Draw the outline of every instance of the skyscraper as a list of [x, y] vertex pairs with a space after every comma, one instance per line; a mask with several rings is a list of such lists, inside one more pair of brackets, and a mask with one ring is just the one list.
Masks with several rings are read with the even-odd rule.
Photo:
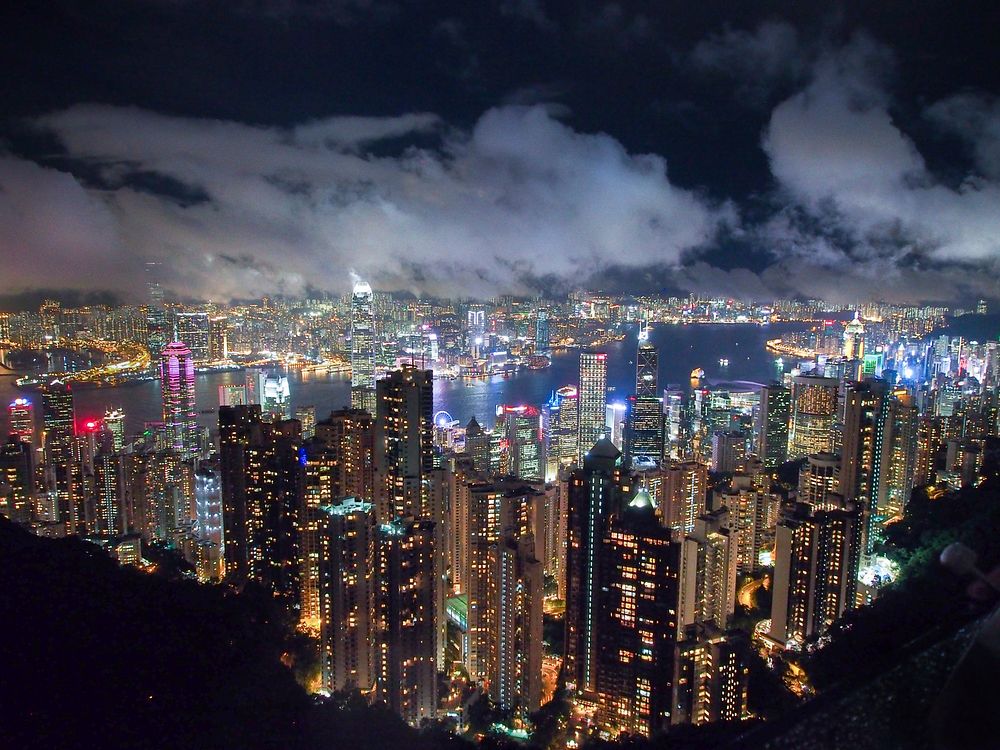
[[537, 312], [536, 316], [535, 335], [535, 350], [536, 354], [546, 354], [549, 350], [550, 333], [549, 332], [549, 311], [545, 308], [540, 308]]
[[596, 622], [590, 634], [595, 638], [594, 665], [594, 691], [597, 703], [596, 722], [600, 731], [611, 739], [623, 734], [651, 737], [669, 726], [673, 689], [673, 666], [678, 627], [678, 545], [672, 541], [671, 531], [660, 524], [648, 493], [641, 488], [626, 506], [613, 511], [604, 529], [599, 559]]
[[554, 451], [560, 466], [567, 467], [577, 463], [579, 459], [579, 393], [577, 388], [573, 386], [565, 386], [558, 389], [555, 394], [558, 410], [551, 413], [550, 424], [550, 451]]
[[377, 508], [380, 520], [384, 523], [398, 517], [428, 518], [426, 478], [433, 467], [433, 384], [431, 371], [405, 367], [391, 372], [377, 383], [377, 418], [375, 424], [375, 447], [374, 460]]
[[9, 433], [16, 435], [21, 441], [34, 446], [35, 425], [34, 420], [34, 411], [32, 402], [26, 398], [20, 397], [15, 399], [8, 405]]
[[199, 440], [195, 402], [195, 374], [194, 363], [190, 349], [181, 342], [173, 342], [163, 349], [160, 368], [163, 416], [167, 448], [182, 458], [192, 458], [199, 452]]
[[494, 429], [502, 432], [508, 454], [507, 473], [525, 480], [544, 481], [545, 456], [541, 430], [541, 415], [538, 408], [528, 405], [511, 406], [501, 405], [497, 407], [498, 419]]
[[695, 519], [706, 510], [708, 483], [708, 466], [697, 461], [684, 461], [670, 465], [667, 473], [662, 498], [661, 516], [665, 525], [683, 533], [691, 533], [694, 528]]
[[733, 473], [743, 464], [746, 458], [746, 447], [747, 437], [743, 432], [735, 430], [715, 431], [712, 436], [712, 452], [711, 469], [716, 472]]
[[114, 452], [119, 453], [123, 452], [125, 441], [125, 412], [121, 409], [110, 409], [105, 412], [103, 423], [104, 429], [111, 435], [112, 448]]
[[435, 575], [434, 545], [435, 535], [434, 521], [395, 519], [379, 528], [378, 696], [410, 725], [417, 725], [423, 718], [434, 718], [437, 710], [437, 678], [435, 617], [438, 580]]
[[791, 641], [802, 642], [811, 635], [822, 635], [833, 621], [855, 605], [861, 545], [861, 526], [860, 511], [854, 503], [834, 497], [830, 500], [833, 509], [817, 510], [805, 503], [797, 503], [786, 511], [777, 526], [770, 638], [781, 644]]
[[375, 398], [375, 371], [376, 363], [374, 318], [372, 308], [373, 293], [369, 283], [359, 280], [353, 287], [351, 310], [351, 365], [352, 407], [366, 410], [373, 413], [376, 407]]
[[542, 564], [537, 557], [533, 534], [522, 536], [507, 534], [490, 548], [491, 586], [490, 608], [494, 614], [489, 675], [489, 695], [503, 711], [511, 711], [522, 723], [539, 708], [541, 695], [542, 638], [544, 573]]
[[467, 597], [468, 610], [467, 621], [468, 646], [466, 667], [472, 679], [481, 682], [488, 682], [495, 658], [496, 636], [499, 625], [496, 598], [493, 594], [497, 569], [496, 546], [505, 540], [517, 540], [533, 533], [541, 508], [544, 494], [533, 486], [516, 478], [507, 477], [488, 482], [471, 484], [468, 489], [467, 506], [467, 561], [462, 589]]
[[607, 354], [603, 352], [580, 351], [580, 368], [578, 396], [578, 463], [582, 465], [585, 453], [607, 434], [606, 425], [607, 383]]
[[301, 591], [301, 528], [304, 517], [305, 491], [305, 451], [302, 445], [300, 424], [293, 420], [251, 425], [246, 457], [245, 502], [248, 573], [250, 578], [264, 585], [275, 595], [284, 598], [291, 604], [299, 604]]
[[321, 663], [324, 687], [330, 691], [359, 690], [366, 694], [373, 692], [377, 681], [378, 588], [378, 535], [374, 504], [355, 497], [345, 497], [332, 504], [321, 506], [319, 529], [320, 566], [319, 581]]
[[774, 468], [784, 463], [788, 457], [789, 423], [791, 403], [791, 391], [780, 384], [775, 383], [761, 388], [757, 449], [757, 454], [767, 468]]
[[664, 447], [664, 423], [662, 403], [658, 397], [658, 352], [655, 346], [643, 339], [637, 347], [637, 360], [635, 394], [628, 399], [627, 429], [625, 439], [625, 459], [629, 466], [637, 462], [656, 463], [661, 459]]
[[878, 495], [883, 481], [885, 450], [888, 411], [886, 403], [887, 393], [887, 383], [879, 380], [868, 380], [853, 385], [847, 390], [843, 434], [843, 456], [839, 492], [847, 500], [856, 502], [862, 515], [863, 554], [870, 554], [876, 540], [878, 526]]
[[247, 498], [247, 478], [250, 442], [254, 427], [261, 423], [260, 405], [219, 406], [220, 468], [222, 488], [223, 516], [225, 547], [224, 551], [226, 577], [238, 581], [246, 580], [250, 576], [249, 551], [251, 543]]
[[596, 687], [598, 650], [598, 632], [601, 623], [600, 610], [602, 599], [600, 573], [602, 569], [605, 533], [608, 517], [623, 507], [631, 489], [630, 478], [620, 465], [621, 455], [608, 438], [602, 437], [585, 455], [583, 467], [572, 472], [569, 484], [567, 547], [567, 580], [565, 656], [564, 667], [567, 685], [581, 693], [593, 693]]
[[465, 452], [470, 456], [475, 470], [485, 473], [489, 471], [490, 461], [490, 435], [485, 432], [473, 415], [466, 427], [466, 439]]
[[697, 623], [712, 623], [720, 629], [725, 630], [735, 609], [737, 570], [737, 539], [730, 527], [730, 517], [727, 509], [722, 508], [701, 515], [696, 519], [693, 531], [684, 538], [681, 562], [681, 587], [680, 622], [685, 626]]
[[812, 375], [800, 375], [793, 378], [788, 451], [788, 460], [795, 460], [813, 453], [834, 452], [835, 446], [834, 424], [838, 398], [838, 379]]

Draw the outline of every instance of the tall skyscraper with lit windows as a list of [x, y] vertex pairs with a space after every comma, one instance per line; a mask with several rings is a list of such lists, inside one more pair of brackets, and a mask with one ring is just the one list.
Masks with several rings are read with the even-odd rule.
[[168, 450], [183, 458], [193, 458], [199, 451], [199, 440], [195, 399], [195, 368], [191, 350], [184, 343], [174, 342], [167, 345], [162, 352], [160, 366], [163, 418], [166, 435], [166, 443]]
[[582, 465], [584, 456], [607, 432], [606, 424], [607, 390], [607, 354], [603, 352], [583, 351], [580, 354], [580, 365], [578, 399], [578, 463]]
[[637, 349], [635, 394], [629, 397], [627, 404], [627, 422], [624, 453], [626, 462], [630, 465], [640, 462], [645, 464], [658, 463], [662, 456], [664, 447], [664, 421], [662, 403], [658, 395], [658, 349], [646, 339], [644, 330]]
[[838, 400], [838, 379], [813, 375], [801, 375], [793, 377], [791, 399], [791, 412], [788, 443], [788, 460], [795, 460], [814, 453], [835, 452], [836, 444], [834, 430], [834, 425]]
[[788, 459], [789, 422], [791, 403], [791, 391], [779, 383], [773, 383], [761, 388], [757, 434], [757, 454], [766, 467], [774, 468], [784, 463]]
[[23, 442], [33, 446], [35, 432], [33, 404], [28, 398], [20, 397], [13, 400], [8, 407], [9, 433], [15, 435]]
[[386, 522], [398, 517], [429, 518], [427, 479], [433, 467], [433, 388], [432, 371], [406, 367], [391, 372], [377, 383], [377, 418], [375, 422], [374, 466], [376, 487], [375, 493], [380, 522]]
[[376, 364], [375, 327], [372, 307], [373, 293], [369, 283], [359, 280], [353, 287], [351, 302], [351, 368], [352, 408], [363, 409], [373, 413], [376, 407], [375, 390], [375, 370]]
[[674, 542], [671, 531], [660, 524], [649, 494], [640, 488], [627, 505], [611, 514], [603, 535], [598, 589], [600, 598], [596, 614], [598, 623], [593, 632], [597, 645], [594, 662], [594, 690], [597, 706], [595, 720], [600, 732], [612, 740], [623, 734], [650, 737], [665, 730], [669, 724], [673, 694], [674, 653], [679, 625], [679, 545]]
[[433, 718], [437, 711], [437, 663], [436, 652], [437, 630], [435, 621], [437, 589], [441, 584], [435, 575], [434, 549], [436, 532], [434, 521], [396, 519], [379, 527], [378, 660], [377, 688], [379, 697], [407, 723], [416, 726], [425, 718]]
[[607, 437], [603, 437], [585, 453], [583, 467], [575, 470], [569, 479], [566, 572], [567, 577], [565, 654], [564, 667], [567, 684], [578, 693], [593, 694], [596, 688], [599, 646], [598, 633], [602, 623], [600, 612], [602, 599], [601, 578], [604, 562], [604, 536], [609, 516], [623, 507], [631, 492], [631, 479], [620, 463], [621, 454]]
[[377, 681], [378, 585], [378, 530], [373, 503], [354, 497], [345, 497], [319, 508], [319, 591], [321, 664], [324, 687], [330, 691], [357, 690], [369, 695], [374, 689]]

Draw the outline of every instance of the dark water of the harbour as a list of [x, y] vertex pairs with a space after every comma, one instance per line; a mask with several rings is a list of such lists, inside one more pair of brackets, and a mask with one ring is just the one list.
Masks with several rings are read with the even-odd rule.
[[[670, 384], [688, 388], [690, 371], [698, 366], [705, 370], [707, 382], [732, 381], [768, 382], [776, 376], [775, 358], [764, 347], [765, 341], [800, 325], [781, 324], [764, 327], [740, 324], [720, 325], [658, 326], [650, 330], [650, 339], [659, 349], [659, 369], [660, 389]], [[444, 410], [464, 424], [474, 415], [485, 427], [493, 424], [496, 404], [542, 404], [557, 387], [578, 382], [578, 350], [570, 350], [554, 354], [551, 367], [538, 371], [523, 371], [507, 378], [498, 377], [482, 380], [436, 380], [434, 390], [435, 411]], [[140, 433], [144, 422], [162, 419], [159, 381], [146, 381], [113, 388], [76, 388], [75, 408], [78, 421], [102, 416], [108, 408], [124, 408], [128, 434]], [[350, 404], [349, 378], [343, 375], [289, 372], [292, 406], [315, 405], [318, 420], [334, 410]], [[603, 347], [609, 356], [609, 401], [622, 400], [634, 389], [636, 342], [635, 336]], [[197, 375], [196, 396], [201, 426], [216, 429], [219, 384], [244, 382], [244, 373], [236, 371]], [[20, 394], [10, 377], [0, 377], [0, 402], [4, 407]], [[728, 367], [719, 366], [721, 358], [729, 359]]]

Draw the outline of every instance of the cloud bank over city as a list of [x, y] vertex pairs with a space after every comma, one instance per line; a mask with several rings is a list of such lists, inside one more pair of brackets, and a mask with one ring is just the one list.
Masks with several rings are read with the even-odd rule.
[[[716, 181], [678, 180], [666, 154], [629, 148], [615, 134], [579, 123], [572, 105], [556, 101], [521, 106], [502, 96], [468, 122], [443, 111], [401, 111], [391, 116], [344, 115], [304, 118], [288, 125], [250, 124], [233, 119], [165, 114], [148, 108], [80, 102], [20, 119], [17, 127], [50, 147], [33, 153], [0, 151], [0, 254], [16, 260], [3, 284], [9, 294], [43, 287], [115, 292], [127, 299], [142, 300], [145, 262], [161, 262], [164, 285], [183, 297], [215, 299], [346, 290], [354, 273], [377, 287], [432, 295], [477, 296], [612, 286], [631, 279], [637, 291], [701, 292], [759, 298], [782, 295], [819, 296], [846, 302], [872, 297], [896, 301], [950, 301], [964, 295], [1000, 298], [1000, 100], [991, 92], [962, 89], [908, 108], [921, 138], [954, 143], [962, 168], [944, 171], [929, 161], [896, 116], [896, 52], [862, 28], [839, 42], [806, 39], [789, 23], [771, 20], [705, 35], [674, 56], [692, 77], [725, 77], [737, 113], [755, 111], [761, 120], [753, 145], [767, 170], [761, 189], [739, 195]], [[532, 13], [541, 34], [556, 21]], [[525, 89], [559, 92], [560, 86], [535, 83]], [[668, 152], [672, 133], [661, 136]]]

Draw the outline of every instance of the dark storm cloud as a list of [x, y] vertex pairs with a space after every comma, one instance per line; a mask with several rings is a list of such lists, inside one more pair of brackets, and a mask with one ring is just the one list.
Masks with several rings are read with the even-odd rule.
[[[576, 133], [543, 106], [495, 108], [485, 113], [471, 131], [449, 130], [439, 150], [409, 149], [399, 157], [375, 157], [361, 147], [402, 132], [441, 127], [437, 118], [423, 114], [387, 119], [332, 118], [289, 129], [254, 127], [227, 122], [173, 118], [133, 109], [81, 105], [40, 119], [37, 126], [57, 136], [71, 157], [117, 175], [125, 168], [158, 174], [207, 196], [207, 201], [186, 205], [126, 185], [98, 192], [85, 190], [71, 176], [12, 159], [12, 165], [27, 173], [38, 173], [73, 196], [61, 214], [76, 227], [92, 223], [104, 230], [108, 241], [87, 238], [109, 254], [89, 259], [99, 277], [126, 271], [122, 256], [131, 257], [133, 270], [142, 260], [169, 259], [169, 284], [215, 298], [273, 291], [297, 293], [308, 283], [336, 290], [346, 288], [352, 271], [380, 285], [435, 294], [480, 294], [528, 290], [527, 278], [548, 275], [571, 278], [583, 267], [590, 272], [613, 264], [637, 268], [649, 263], [678, 264], [685, 253], [711, 242], [720, 224], [735, 221], [733, 210], [670, 184], [662, 157], [629, 153], [609, 135]], [[24, 285], [41, 270], [30, 265], [15, 277]]]
[[[996, 55], [989, 18], [952, 6], [915, 12], [903, 1], [832, 12], [793, 2], [772, 4], [767, 14], [727, 3], [573, 3], [549, 0], [427, 4], [407, 1], [151, 0], [134, 4], [92, 2], [84, 23], [78, 4], [38, 0], [0, 53], [0, 92], [30, 129], [0, 125], [11, 146], [0, 154], [0, 251], [7, 264], [0, 292], [59, 286], [84, 290], [110, 288], [137, 296], [145, 260], [163, 260], [170, 286], [191, 295], [220, 298], [315, 289], [343, 290], [355, 272], [388, 289], [459, 295], [566, 290], [582, 286], [764, 297], [779, 294], [855, 299], [953, 300], [967, 294], [998, 297], [1000, 134]], [[44, 81], [26, 60], [36, 53], [47, 58]]]

